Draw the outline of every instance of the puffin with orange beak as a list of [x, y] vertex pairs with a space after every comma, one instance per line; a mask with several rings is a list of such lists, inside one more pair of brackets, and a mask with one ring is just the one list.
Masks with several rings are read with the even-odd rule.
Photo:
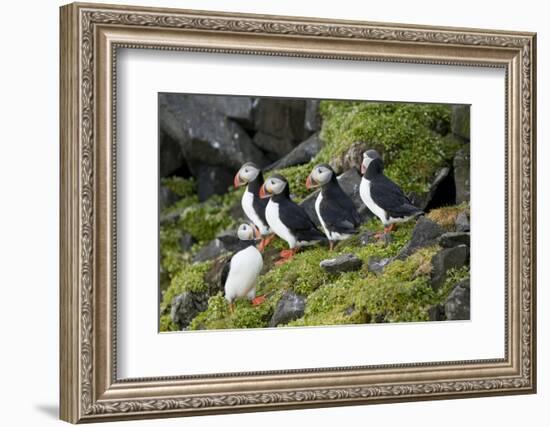
[[318, 230], [303, 208], [290, 199], [290, 193], [289, 184], [285, 177], [278, 174], [268, 177], [260, 189], [260, 197], [269, 199], [266, 209], [266, 219], [270, 228], [275, 234], [288, 243], [290, 249], [281, 251], [280, 255], [281, 259], [277, 262], [279, 264], [287, 261], [293, 257], [300, 247], [314, 244], [325, 239], [324, 235]]
[[362, 177], [360, 187], [360, 197], [369, 210], [377, 216], [384, 225], [384, 232], [377, 234], [379, 238], [392, 231], [396, 223], [404, 222], [417, 217], [425, 213], [419, 208], [414, 206], [399, 186], [383, 174], [384, 165], [381, 157], [377, 151], [371, 149], [364, 153], [361, 168]]
[[315, 209], [320, 223], [326, 236], [329, 241], [330, 250], [332, 250], [336, 241], [347, 239], [357, 232], [361, 223], [361, 219], [351, 199], [343, 190], [339, 184], [334, 170], [327, 164], [319, 164], [314, 167], [306, 181], [306, 188], [311, 189], [321, 187], [315, 203]]
[[242, 208], [246, 216], [260, 231], [262, 238], [259, 248], [262, 252], [275, 236], [271, 233], [265, 217], [265, 211], [267, 204], [267, 200], [260, 198], [259, 191], [264, 182], [263, 176], [260, 168], [255, 164], [251, 162], [247, 162], [241, 166], [234, 178], [234, 186], [237, 188], [246, 185], [246, 189], [242, 196], [241, 203]]
[[244, 247], [233, 255], [224, 266], [221, 276], [221, 286], [224, 290], [226, 300], [229, 302], [231, 313], [234, 309], [234, 301], [239, 298], [248, 298], [254, 306], [260, 304], [265, 300], [264, 296], [256, 297], [256, 283], [263, 266], [263, 258], [261, 253], [256, 247], [256, 243], [261, 237], [259, 229], [255, 225], [243, 223], [239, 227], [237, 233]]

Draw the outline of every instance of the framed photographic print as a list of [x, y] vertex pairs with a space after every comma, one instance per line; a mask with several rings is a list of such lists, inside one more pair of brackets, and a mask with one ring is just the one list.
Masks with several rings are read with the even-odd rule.
[[73, 3], [61, 8], [61, 418], [72, 423], [82, 422], [529, 393], [536, 391], [536, 332], [535, 33], [450, 28]]

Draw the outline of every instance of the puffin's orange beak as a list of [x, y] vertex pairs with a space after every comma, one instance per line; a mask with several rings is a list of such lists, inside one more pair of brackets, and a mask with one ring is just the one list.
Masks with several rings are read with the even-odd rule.
[[365, 163], [361, 163], [361, 174], [364, 174], [366, 172], [366, 168], [364, 164]]
[[260, 239], [261, 238], [261, 234], [259, 228], [257, 226], [253, 225], [254, 234], [256, 238], [256, 239]]
[[311, 189], [311, 188], [315, 187], [316, 183], [314, 179], [311, 177], [311, 173], [307, 178], [305, 184], [307, 189]]
[[265, 184], [263, 184], [260, 188], [259, 194], [260, 198], [264, 199], [265, 198], [269, 197], [269, 196], [266, 191], [265, 186]]
[[241, 182], [240, 175], [240, 171], [238, 171], [235, 176], [234, 179], [234, 187], [237, 188], [239, 187], [244, 184]]

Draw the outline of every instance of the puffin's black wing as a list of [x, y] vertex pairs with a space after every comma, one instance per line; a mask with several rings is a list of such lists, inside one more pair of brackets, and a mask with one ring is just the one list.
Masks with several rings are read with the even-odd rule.
[[327, 227], [332, 231], [343, 233], [354, 233], [361, 223], [361, 219], [351, 199], [341, 188], [338, 184], [330, 185], [323, 194], [323, 198], [321, 202], [320, 209], [321, 215]]
[[232, 257], [230, 257], [225, 263], [222, 269], [221, 275], [220, 278], [220, 288], [224, 294], [225, 292], [225, 283], [229, 274], [231, 263]]
[[258, 194], [254, 194], [253, 201], [253, 206], [254, 210], [258, 215], [263, 223], [267, 226], [267, 223], [265, 215], [265, 211], [267, 204], [269, 201], [269, 199], [264, 199], [260, 198]]
[[422, 213], [422, 210], [412, 204], [403, 192], [400, 187], [384, 175], [380, 174], [375, 179], [371, 181], [370, 191], [372, 199], [376, 204], [389, 213], [390, 216], [395, 217], [406, 217]]
[[304, 209], [289, 199], [284, 199], [279, 202], [279, 215], [280, 219], [285, 226], [289, 228], [291, 232], [295, 234], [297, 240], [302, 241], [325, 240], [325, 235], [318, 230]]

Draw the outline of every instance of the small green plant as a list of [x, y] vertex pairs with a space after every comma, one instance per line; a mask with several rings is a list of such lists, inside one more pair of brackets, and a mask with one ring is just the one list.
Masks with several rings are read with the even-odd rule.
[[163, 296], [161, 307], [161, 312], [166, 312], [169, 308], [174, 297], [184, 292], [202, 292], [207, 291], [208, 286], [204, 280], [204, 274], [208, 271], [212, 264], [211, 262], [202, 262], [204, 263], [188, 264], [183, 264], [179, 270], [174, 274], [168, 287]]

